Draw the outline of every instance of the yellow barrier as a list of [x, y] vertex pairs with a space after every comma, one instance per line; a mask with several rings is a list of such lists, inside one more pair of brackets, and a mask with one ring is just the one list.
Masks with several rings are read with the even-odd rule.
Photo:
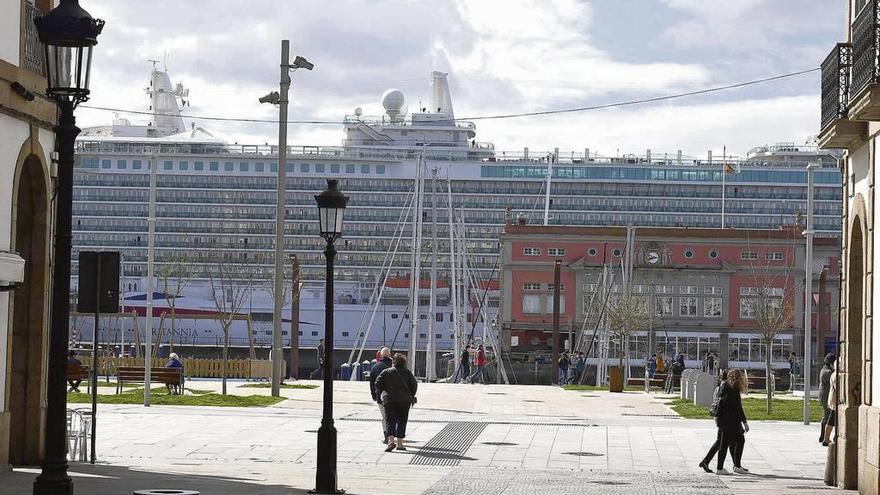
[[[272, 361], [268, 360], [231, 359], [227, 360], [227, 378], [267, 379], [271, 378]], [[192, 358], [182, 359], [185, 377], [214, 378], [222, 378], [223, 359], [206, 359]], [[110, 373], [111, 377], [116, 374], [117, 367], [144, 367], [144, 359], [129, 357], [123, 358], [111, 357], [107, 360], [103, 357], [99, 357], [98, 373], [102, 375]], [[153, 358], [151, 367], [164, 367], [167, 362], [165, 358]], [[91, 368], [91, 357], [77, 356], [80, 361]], [[286, 363], [284, 363], [282, 369], [286, 369]]]

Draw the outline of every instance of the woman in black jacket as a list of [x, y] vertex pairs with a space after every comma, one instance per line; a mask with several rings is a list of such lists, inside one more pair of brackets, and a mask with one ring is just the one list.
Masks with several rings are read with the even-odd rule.
[[417, 382], [411, 371], [406, 368], [407, 361], [406, 356], [397, 352], [393, 357], [393, 366], [386, 369], [380, 373], [376, 380], [375, 387], [381, 398], [385, 408], [387, 427], [389, 438], [386, 452], [391, 452], [395, 447], [399, 450], [406, 450], [403, 444], [406, 433], [406, 427], [410, 406], [416, 402]]
[[728, 448], [732, 451], [734, 467], [733, 472], [746, 475], [749, 471], [741, 466], [741, 461], [745, 440], [744, 433], [749, 431], [749, 426], [742, 405], [741, 394], [746, 388], [745, 376], [742, 370], [738, 369], [729, 370], [727, 382], [722, 383], [720, 395], [721, 399], [716, 420], [720, 444], [719, 448], [716, 474], [725, 475], [730, 473], [723, 468]]

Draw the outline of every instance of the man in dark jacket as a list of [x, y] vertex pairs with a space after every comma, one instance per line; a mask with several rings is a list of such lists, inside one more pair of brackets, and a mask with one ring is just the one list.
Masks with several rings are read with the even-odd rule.
[[370, 389], [373, 401], [377, 403], [380, 413], [382, 419], [383, 435], [382, 443], [388, 443], [389, 439], [388, 429], [384, 406], [380, 394], [376, 388], [376, 379], [382, 371], [392, 366], [391, 353], [389, 347], [384, 347], [379, 350], [380, 359], [371, 367], [370, 374]]

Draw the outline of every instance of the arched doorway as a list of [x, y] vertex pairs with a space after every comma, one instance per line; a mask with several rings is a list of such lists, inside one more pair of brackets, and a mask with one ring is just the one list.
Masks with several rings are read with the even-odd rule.
[[862, 348], [864, 325], [864, 241], [861, 216], [856, 215], [853, 219], [847, 254], [848, 258], [846, 316], [846, 328], [842, 350], [839, 383], [839, 399], [843, 404], [837, 419], [839, 429], [842, 425], [845, 437], [840, 439], [840, 449], [837, 454], [842, 456], [842, 462], [837, 462], [843, 469], [840, 479], [844, 488], [851, 489], [856, 488], [858, 477], [858, 449], [859, 417], [858, 410], [861, 403], [862, 379]]
[[25, 159], [18, 175], [17, 192], [14, 199], [13, 238], [13, 249], [26, 261], [24, 282], [12, 294], [12, 314], [9, 333], [9, 391], [8, 400], [10, 415], [9, 461], [12, 465], [29, 465], [39, 463], [41, 456], [41, 430], [45, 415], [42, 406], [45, 337], [47, 333], [46, 309], [47, 299], [47, 236], [48, 222], [46, 178], [40, 159], [33, 154]]

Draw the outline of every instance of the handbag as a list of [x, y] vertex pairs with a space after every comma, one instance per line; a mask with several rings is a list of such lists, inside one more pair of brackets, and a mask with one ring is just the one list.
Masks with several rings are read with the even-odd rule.
[[716, 393], [712, 403], [709, 409], [709, 414], [713, 417], [718, 417], [721, 409], [722, 396], [721, 391], [721, 386]]

